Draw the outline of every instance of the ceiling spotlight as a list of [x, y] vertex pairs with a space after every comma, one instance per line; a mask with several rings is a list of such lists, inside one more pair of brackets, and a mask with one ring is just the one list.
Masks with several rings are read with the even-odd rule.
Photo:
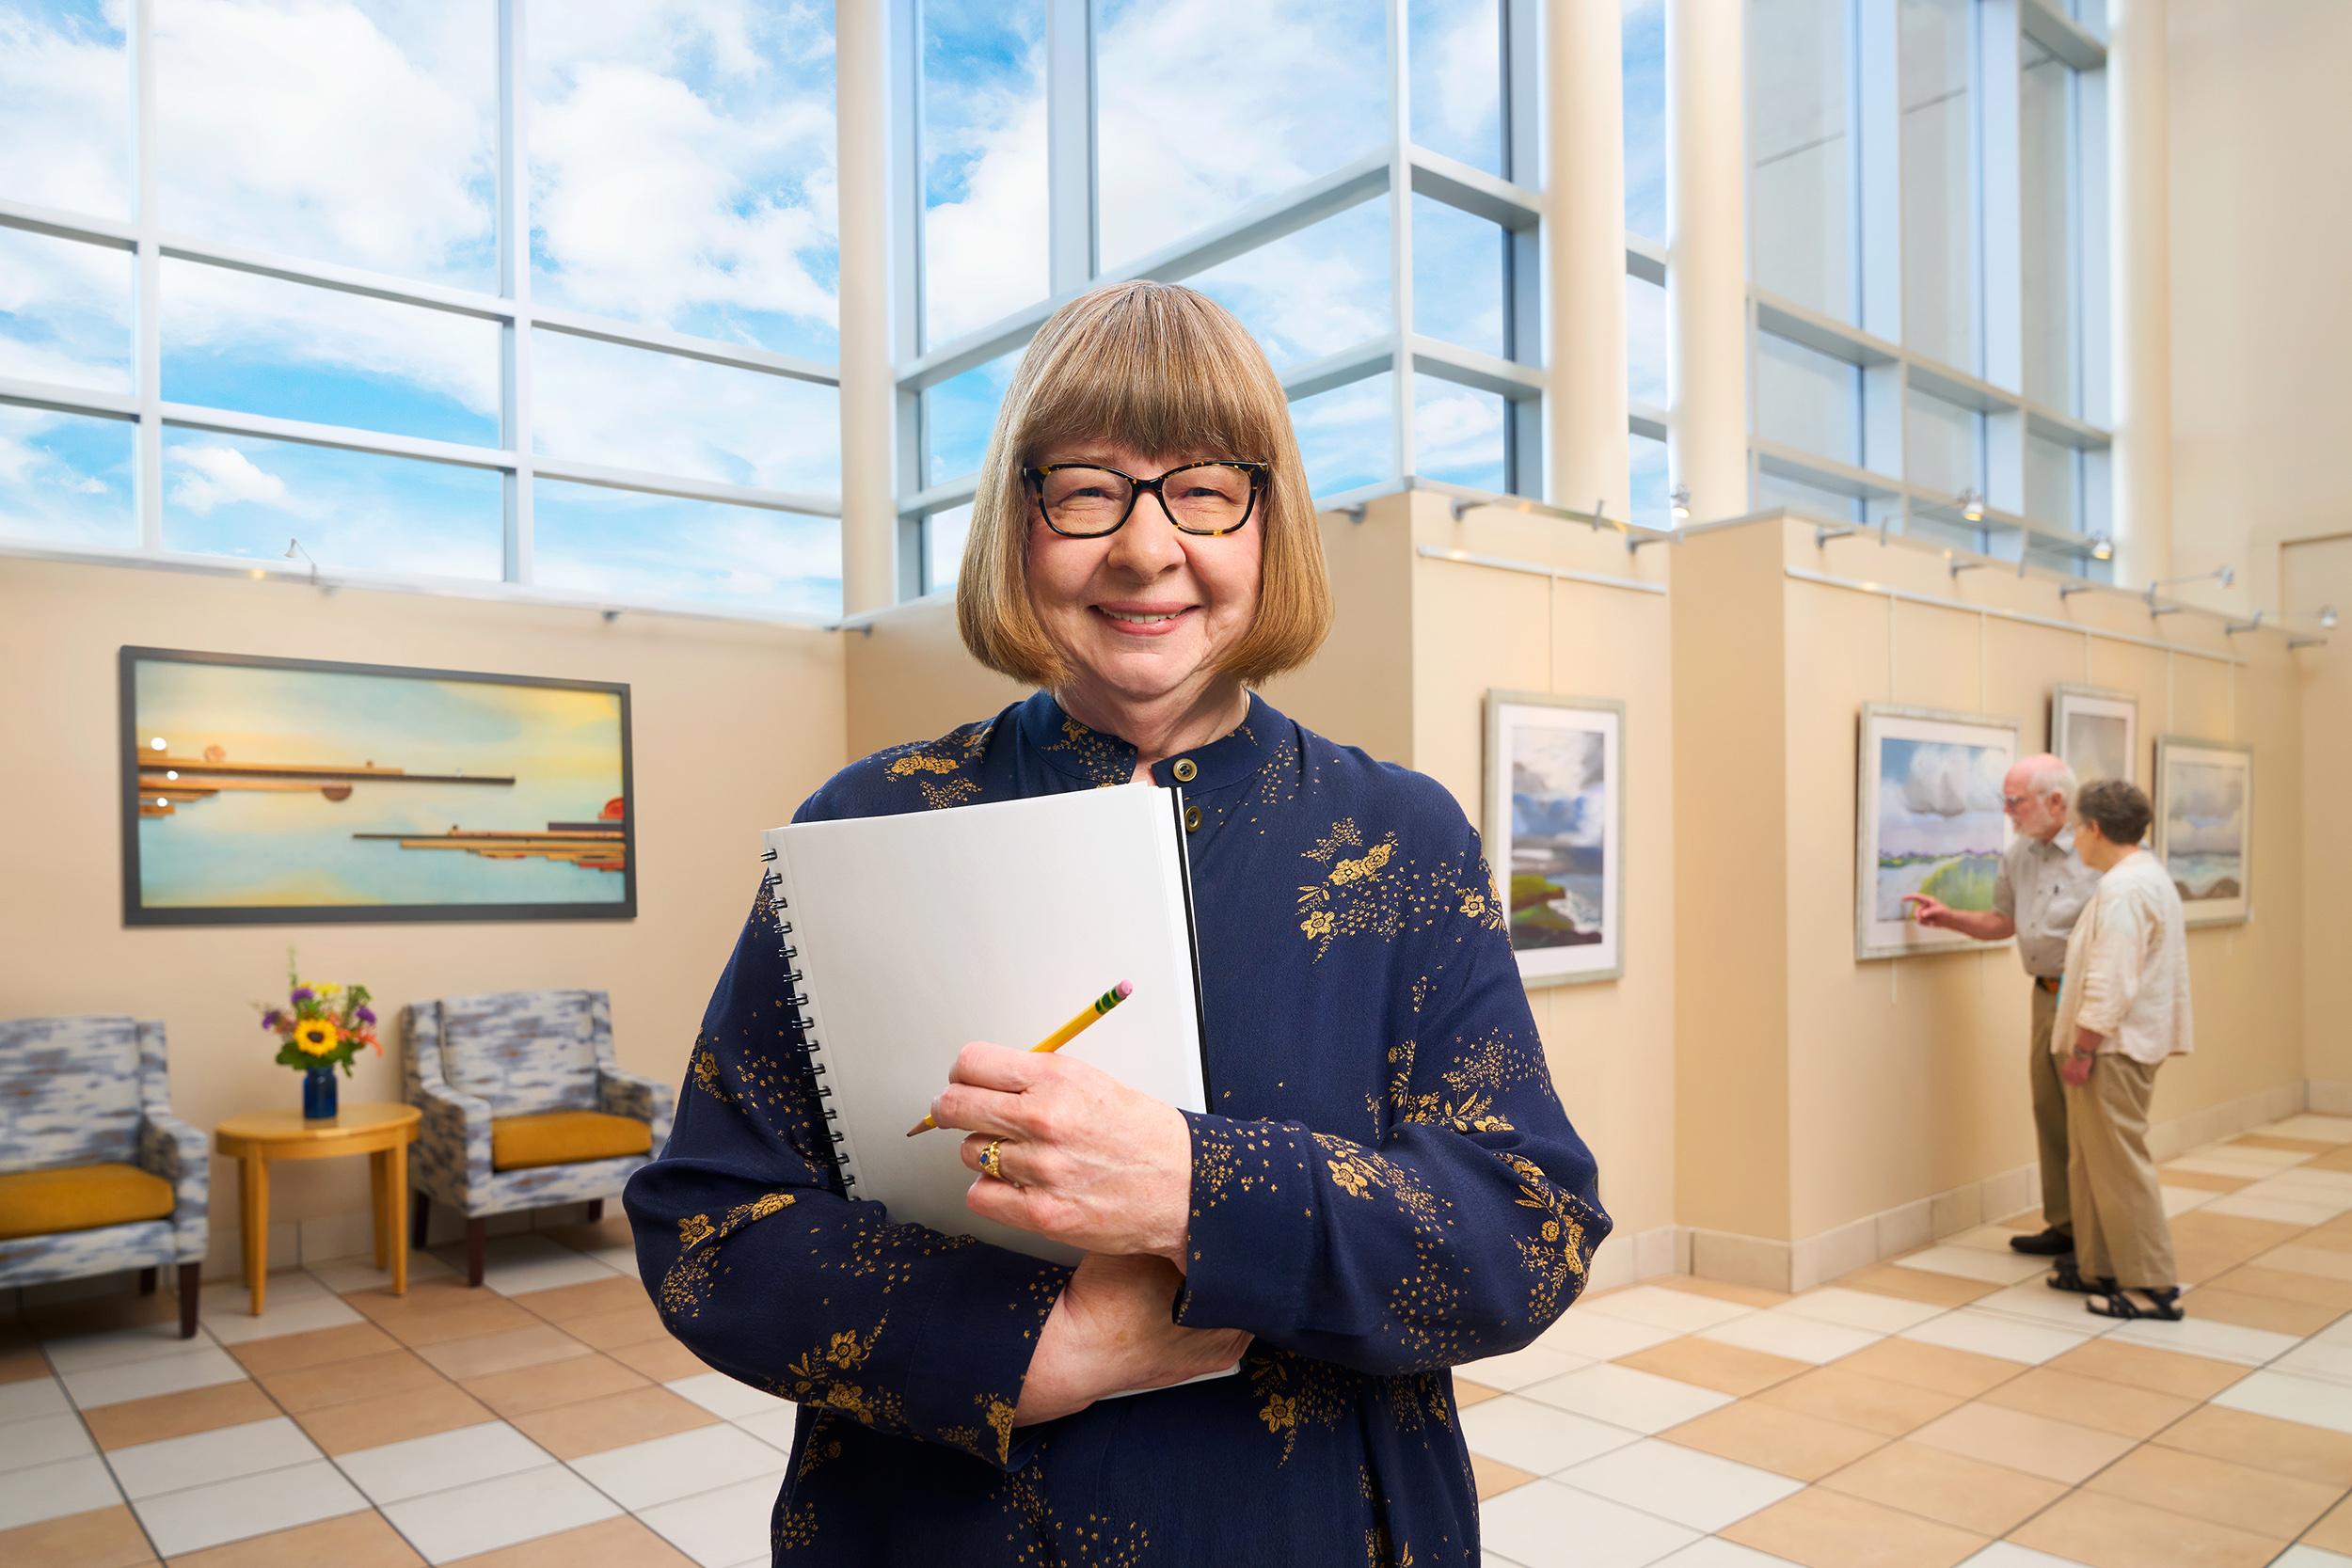
[[151, 749], [157, 752], [167, 751], [167, 742], [165, 738], [160, 736], [151, 738]]
[[2338, 623], [2338, 611], [2331, 606], [2325, 606], [2318, 611], [2317, 622], [2323, 630], [2333, 630]]
[[2114, 545], [2110, 537], [2103, 534], [2094, 537], [2092, 544], [2091, 554], [2094, 559], [2102, 561], [2110, 560], [2114, 553]]
[[2233, 586], [2235, 574], [2233, 567], [2225, 564], [2217, 570], [2216, 578], [2219, 585], [2225, 588]]
[[1974, 486], [1964, 488], [1958, 493], [1956, 499], [1960, 505], [1963, 518], [1970, 523], [1978, 523], [1983, 519], [1984, 510], [1982, 497]]
[[1670, 495], [1670, 508], [1672, 516], [1678, 521], [1688, 519], [1691, 514], [1691, 491], [1687, 483], [1677, 483], [1672, 488]]

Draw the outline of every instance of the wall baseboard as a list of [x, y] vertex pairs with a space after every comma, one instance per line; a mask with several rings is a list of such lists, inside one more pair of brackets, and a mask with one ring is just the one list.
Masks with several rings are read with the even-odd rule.
[[2352, 1116], [2352, 1082], [2323, 1080], [2309, 1081], [2306, 1109], [2314, 1113], [2341, 1116]]

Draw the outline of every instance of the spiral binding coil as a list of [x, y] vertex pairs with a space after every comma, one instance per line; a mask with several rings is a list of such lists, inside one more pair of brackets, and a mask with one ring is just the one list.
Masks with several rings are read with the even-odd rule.
[[[780, 956], [784, 963], [785, 1003], [795, 1024], [801, 1031], [812, 1080], [823, 1080], [828, 1070], [822, 1057], [822, 1044], [814, 1037], [815, 1022], [806, 992], [800, 988], [805, 974], [794, 965], [800, 951], [787, 940], [794, 933], [794, 925], [786, 916], [789, 901], [783, 895], [781, 873], [771, 868], [761, 878], [776, 908]], [[823, 1130], [834, 1149], [834, 1162], [846, 1195], [854, 1188], [858, 1178], [847, 1168], [846, 1133], [839, 1126], [838, 1108], [827, 1103], [820, 1105], [821, 1118], [830, 1125]], [[831, 1101], [834, 1091], [828, 1084], [818, 1081], [811, 1085], [819, 1101]], [[775, 848], [764, 848], [759, 859], [771, 863], [778, 858]]]

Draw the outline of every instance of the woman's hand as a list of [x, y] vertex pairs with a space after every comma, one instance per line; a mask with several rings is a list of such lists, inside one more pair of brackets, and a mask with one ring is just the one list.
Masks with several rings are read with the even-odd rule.
[[1194, 1330], [1174, 1324], [1171, 1308], [1181, 1277], [1170, 1263], [1156, 1257], [1089, 1254], [1082, 1260], [1045, 1321], [1023, 1388], [1013, 1425], [1025, 1425], [1073, 1414], [1109, 1394], [1165, 1386], [1235, 1365], [1252, 1338], [1243, 1330]]
[[967, 1205], [977, 1215], [1034, 1232], [1089, 1253], [1153, 1255], [1182, 1267], [1188, 1228], [1191, 1165], [1190, 1131], [1174, 1106], [1131, 1089], [1086, 1063], [976, 1041], [960, 1052], [946, 1089], [931, 1102], [931, 1115], [940, 1127], [970, 1130], [961, 1152], [966, 1166], [979, 1172], [981, 1150], [997, 1142], [1002, 1180], [982, 1175], [967, 1193]]

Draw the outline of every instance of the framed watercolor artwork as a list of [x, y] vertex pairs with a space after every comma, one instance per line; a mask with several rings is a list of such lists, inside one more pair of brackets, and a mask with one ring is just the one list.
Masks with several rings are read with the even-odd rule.
[[2186, 923], [2192, 926], [2240, 923], [2250, 918], [2250, 876], [2252, 752], [2248, 746], [2160, 736], [2156, 742], [2157, 789], [2154, 800], [2153, 848], [2182, 897]]
[[1617, 701], [1494, 690], [1486, 694], [1485, 849], [1507, 904], [1509, 935], [1525, 985], [1541, 986], [1609, 979], [1623, 974], [1625, 882], [1624, 705]]
[[1958, 910], [1990, 910], [2000, 862], [2010, 831], [2001, 804], [2002, 777], [2017, 757], [2017, 723], [2010, 720], [1882, 705], [1865, 705], [1860, 719], [1856, 853], [1856, 958], [1867, 959], [1996, 946], [1948, 930], [1923, 927], [1911, 918], [1905, 894], [1926, 894]]
[[2053, 689], [2050, 726], [2050, 749], [2073, 768], [2080, 785], [2109, 778], [2137, 784], [2137, 701], [2128, 693], [2084, 686], [2060, 684]]

